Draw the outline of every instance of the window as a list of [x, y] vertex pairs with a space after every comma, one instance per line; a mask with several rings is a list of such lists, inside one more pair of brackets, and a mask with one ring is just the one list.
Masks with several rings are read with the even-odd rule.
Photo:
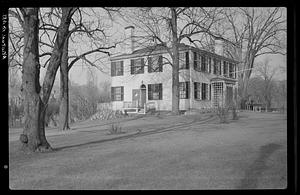
[[201, 83], [202, 85], [201, 90], [202, 88], [201, 95], [202, 95], [201, 99], [204, 100], [209, 100], [209, 85], [206, 83]]
[[211, 72], [211, 61], [212, 61], [211, 57], [208, 57], [208, 68], [207, 69], [210, 74]]
[[120, 87], [111, 87], [111, 97], [112, 101], [123, 101], [124, 97], [124, 87], [122, 86], [118, 86]]
[[180, 99], [189, 99], [189, 82], [179, 82], [179, 93], [180, 91], [179, 95]]
[[159, 84], [148, 84], [148, 100], [162, 100], [162, 85], [161, 83]]
[[148, 71], [149, 73], [154, 72], [162, 72], [163, 70], [162, 64], [163, 64], [162, 56], [160, 55], [161, 56], [157, 56], [149, 57], [148, 60]]
[[144, 73], [144, 59], [142, 58], [138, 59], [132, 59], [131, 62], [131, 74], [140, 74]]
[[213, 61], [214, 71], [213, 69], [213, 74], [217, 74], [217, 64], [216, 66], [217, 61], [214, 57]]
[[197, 82], [194, 82], [194, 99], [200, 100], [201, 98], [201, 83]]
[[234, 72], [235, 65], [231, 63], [229, 63], [229, 77], [231, 78], [235, 78], [235, 70]]
[[219, 75], [220, 75], [221, 70], [220, 65], [221, 67], [221, 61], [217, 59], [214, 58], [213, 62], [214, 60], [214, 74]]
[[111, 65], [111, 76], [122, 76], [123, 74], [123, 61], [119, 61], [117, 62], [112, 62]]
[[194, 53], [194, 70], [199, 71], [200, 71], [200, 57], [195, 51]]
[[179, 53], [179, 69], [189, 69], [189, 53], [187, 52], [183, 52]]
[[224, 61], [223, 62], [223, 76], [228, 77], [228, 62]]
[[198, 100], [209, 100], [210, 98], [210, 88], [211, 88], [209, 84], [207, 83], [194, 82], [194, 98]]
[[210, 69], [209, 65], [210, 67], [211, 61], [210, 63], [211, 59], [211, 58], [206, 57], [208, 56], [197, 54], [199, 53], [194, 52], [194, 68], [196, 71], [209, 72]]

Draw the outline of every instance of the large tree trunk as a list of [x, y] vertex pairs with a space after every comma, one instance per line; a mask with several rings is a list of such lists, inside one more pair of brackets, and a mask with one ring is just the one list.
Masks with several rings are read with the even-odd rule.
[[172, 52], [173, 54], [172, 59], [173, 63], [172, 72], [172, 112], [175, 114], [179, 114], [179, 52], [178, 45], [177, 26], [177, 19], [176, 10], [175, 8], [171, 8], [172, 18], [171, 17], [172, 44]]
[[42, 91], [39, 82], [39, 68], [40, 70], [38, 47], [38, 8], [24, 8], [23, 14], [24, 20], [24, 53], [22, 83], [23, 88], [24, 102], [25, 124], [23, 133], [20, 137], [20, 141], [31, 151], [43, 151], [51, 150], [51, 147], [47, 141], [45, 135], [45, 117], [47, 106], [53, 85], [58, 67], [60, 66], [64, 43], [68, 36], [70, 21], [75, 9], [71, 8], [62, 8], [62, 17], [60, 25], [57, 32], [57, 36], [48, 67], [44, 79]]
[[70, 129], [69, 124], [69, 96], [68, 77], [68, 40], [66, 40], [62, 57], [62, 61], [60, 67], [60, 98], [59, 121], [59, 129], [62, 130], [68, 130]]
[[241, 89], [240, 87], [241, 92], [240, 101], [240, 105], [241, 109], [245, 109], [245, 104], [247, 100], [248, 92], [248, 88], [249, 80], [251, 75], [254, 62], [255, 54], [255, 52], [253, 51], [247, 51], [245, 63], [243, 69], [246, 70], [242, 73], [241, 84]]
[[50, 146], [46, 139], [44, 129], [45, 107], [39, 95], [40, 91], [40, 87], [39, 78], [40, 71], [38, 43], [38, 22], [38, 8], [26, 8], [23, 15], [24, 19], [24, 53], [23, 65], [22, 84], [22, 90], [24, 98], [24, 105], [25, 123], [24, 127], [23, 132], [20, 137], [20, 140], [23, 144], [23, 148], [29, 149], [31, 151], [36, 151], [51, 150]]

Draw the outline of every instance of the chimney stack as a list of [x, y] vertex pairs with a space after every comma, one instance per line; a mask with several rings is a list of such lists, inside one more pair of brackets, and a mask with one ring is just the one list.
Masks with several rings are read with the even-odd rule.
[[135, 50], [135, 46], [134, 29], [135, 29], [134, 26], [128, 26], [126, 27], [125, 28], [125, 46], [126, 50], [125, 48], [125, 53], [129, 54], [133, 52]]
[[215, 48], [214, 46], [215, 53], [219, 55], [224, 56], [224, 47], [223, 49], [224, 45], [222, 44], [224, 44], [222, 40], [218, 39], [215, 39]]

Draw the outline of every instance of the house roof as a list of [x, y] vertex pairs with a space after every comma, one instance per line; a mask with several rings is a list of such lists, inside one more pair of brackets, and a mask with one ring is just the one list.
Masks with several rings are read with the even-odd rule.
[[[113, 55], [110, 59], [111, 61], [125, 59], [139, 57], [150, 55], [160, 54], [163, 53], [167, 53], [167, 50], [165, 46], [161, 44], [157, 44], [157, 45], [150, 46], [139, 49], [136, 50], [129, 54], [122, 54], [114, 56]], [[217, 54], [191, 46], [185, 45], [187, 44], [180, 43], [179, 46], [179, 51], [191, 49], [197, 51], [199, 51], [205, 53], [214, 55], [216, 57], [224, 59], [237, 63], [237, 61], [230, 58], [225, 57]], [[171, 49], [170, 47], [169, 49]]]

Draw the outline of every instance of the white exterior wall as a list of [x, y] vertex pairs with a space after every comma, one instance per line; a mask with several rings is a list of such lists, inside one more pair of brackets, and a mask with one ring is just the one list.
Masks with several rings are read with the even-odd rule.
[[[190, 66], [191, 81], [190, 79], [191, 87], [191, 94], [190, 104], [192, 105], [191, 108], [194, 109], [210, 108], [211, 106], [211, 100], [196, 100], [194, 97], [194, 82], [198, 82], [211, 84], [210, 83], [210, 79], [214, 77], [213, 72], [213, 68], [212, 66], [211, 73], [195, 71], [193, 65], [194, 53], [192, 52], [190, 52], [190, 58], [192, 61], [192, 62]], [[211, 97], [211, 92], [209, 96]], [[200, 53], [201, 55], [201, 52], [197, 52]]]
[[[119, 60], [124, 62], [124, 72], [123, 76], [116, 76], [112, 77], [111, 87], [124, 86], [124, 101], [132, 102], [132, 89], [139, 89], [143, 83], [146, 87], [146, 102], [154, 102], [157, 110], [172, 110], [172, 68], [170, 64], [163, 65], [163, 72], [156, 72], [148, 73], [147, 61], [147, 57], [144, 57], [145, 66], [143, 74], [137, 74], [131, 75], [130, 68], [130, 63], [131, 59], [137, 59], [142, 57], [135, 58]], [[180, 99], [179, 109], [182, 110], [194, 109], [211, 108], [212, 106], [212, 97], [213, 87], [211, 87], [210, 96], [209, 94], [210, 100], [194, 100], [194, 82], [206, 83], [210, 84], [210, 79], [214, 77], [213, 71], [214, 67], [211, 65], [211, 73], [201, 72], [195, 71], [193, 67], [194, 63], [194, 57], [193, 50], [189, 50], [189, 69], [180, 70], [179, 75], [179, 82], [190, 81], [190, 86], [189, 99]], [[162, 82], [162, 100], [148, 100], [148, 84], [157, 84]], [[123, 101], [112, 101], [112, 108], [115, 110], [121, 110], [123, 107]], [[165, 53], [166, 54], [157, 54], [162, 56], [171, 60], [169, 54]], [[221, 73], [223, 73], [223, 61], [221, 58]], [[165, 63], [167, 59], [163, 59], [163, 63]], [[233, 87], [236, 88], [237, 84]]]
[[[123, 59], [124, 65], [124, 72], [123, 76], [116, 76], [112, 77], [112, 84], [111, 82], [112, 87], [120, 86], [124, 86], [124, 101], [132, 102], [132, 89], [139, 89], [142, 84], [146, 85], [146, 102], [155, 102], [156, 109], [161, 110], [171, 110], [171, 106], [172, 82], [172, 70], [171, 66], [167, 64], [163, 66], [163, 72], [156, 72], [148, 73], [147, 61], [147, 57], [144, 57], [145, 66], [143, 74], [131, 74], [130, 69], [130, 63], [131, 59], [137, 59], [141, 57], [136, 58]], [[148, 100], [148, 84], [157, 84], [162, 82], [162, 100]], [[112, 105], [114, 110], [119, 110], [123, 108], [123, 101], [113, 101]], [[167, 54], [163, 54], [163, 57], [169, 58]]]

